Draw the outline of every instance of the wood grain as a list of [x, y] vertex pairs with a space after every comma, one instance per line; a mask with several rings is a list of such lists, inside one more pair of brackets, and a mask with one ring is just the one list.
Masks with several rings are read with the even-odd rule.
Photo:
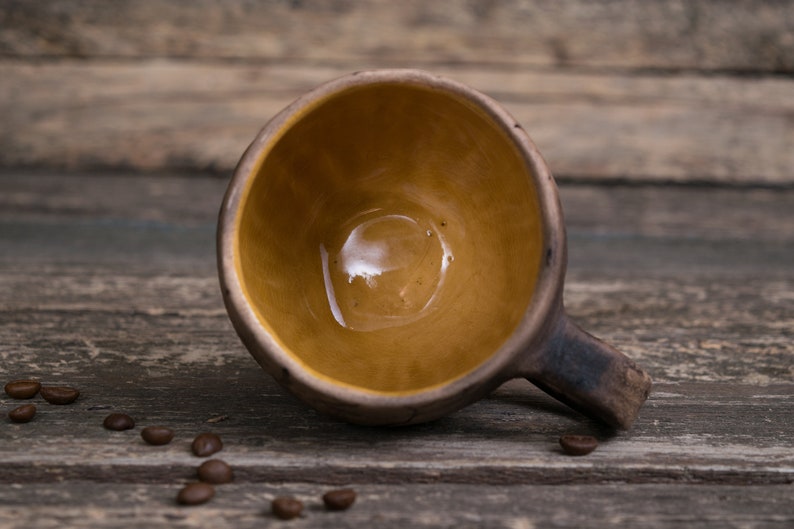
[[336, 62], [424, 64], [457, 63], [605, 68], [719, 70], [769, 73], [794, 71], [794, 5], [791, 1], [729, 0], [644, 2], [567, 0], [537, 3], [483, 0], [442, 2], [373, 0], [359, 3], [346, 0], [271, 0], [262, 2], [209, 0], [172, 2], [165, 0], [101, 2], [93, 0], [71, 0], [54, 3], [43, 0], [4, 0], [0, 12], [0, 53], [10, 57], [122, 57], [126, 58], [177, 57], [196, 59], [233, 59], [324, 63]]
[[[74, 363], [75, 352], [66, 351], [59, 361], [39, 359], [42, 372], [33, 369], [27, 376], [40, 376], [43, 382], [65, 381], [81, 389], [81, 397], [73, 406], [57, 407], [38, 402], [39, 411], [32, 423], [4, 426], [0, 457], [4, 470], [0, 483], [47, 483], [54, 479], [92, 481], [99, 483], [168, 483], [193, 477], [200, 460], [190, 453], [190, 441], [201, 432], [214, 432], [224, 439], [224, 450], [216, 455], [232, 465], [238, 482], [301, 481], [339, 486], [353, 482], [393, 484], [415, 483], [524, 484], [678, 483], [683, 484], [794, 484], [794, 459], [789, 444], [792, 391], [791, 383], [756, 387], [715, 383], [659, 384], [631, 432], [617, 435], [565, 408], [523, 381], [508, 383], [488, 398], [436, 422], [397, 429], [364, 428], [341, 423], [318, 414], [278, 390], [243, 354], [214, 363], [174, 353], [170, 370], [145, 358], [146, 349], [130, 348], [141, 360], [127, 360], [125, 373], [112, 373], [125, 360], [111, 350], [109, 342], [95, 342], [100, 352], [92, 362]], [[588, 458], [565, 457], [557, 443], [558, 436], [572, 431], [599, 436], [602, 445]], [[149, 447], [139, 437], [140, 427], [165, 424], [177, 433], [173, 442], [165, 447]], [[103, 418], [113, 411], [133, 415], [138, 428], [117, 434], [102, 428]], [[155, 345], [161, 354], [177, 351], [161, 342]], [[228, 417], [219, 423], [206, 422], [218, 416]]]
[[[631, 431], [616, 433], [567, 409], [523, 380], [509, 382], [482, 401], [432, 423], [397, 429], [357, 427], [323, 417], [283, 392], [259, 368], [236, 338], [220, 301], [214, 264], [214, 219], [225, 180], [198, 176], [80, 175], [26, 173], [0, 174], [0, 379], [29, 377], [79, 387], [82, 397], [71, 406], [51, 406], [37, 398], [38, 414], [30, 424], [0, 424], [0, 526], [141, 527], [207, 525], [244, 527], [269, 523], [268, 502], [275, 494], [292, 493], [307, 501], [307, 514], [294, 526], [465, 527], [599, 527], [622, 524], [656, 527], [787, 527], [792, 521], [794, 374], [794, 292], [791, 191], [580, 185], [562, 186], [563, 205], [570, 214], [570, 268], [565, 294], [567, 308], [583, 326], [611, 342], [645, 366], [656, 380], [654, 391]], [[177, 507], [173, 500], [181, 484], [192, 479], [200, 459], [189, 453], [190, 440], [204, 430], [221, 434], [226, 447], [217, 455], [235, 467], [236, 483], [222, 486], [211, 504], [191, 509]], [[322, 512], [318, 497], [328, 488], [353, 484], [361, 496], [351, 511], [336, 515]], [[556, 438], [568, 432], [596, 434], [601, 446], [586, 458], [565, 457]], [[147, 446], [139, 437], [141, 427], [165, 424], [177, 431], [175, 441], [164, 447]], [[118, 410], [136, 418], [136, 429], [117, 433], [102, 428], [103, 417]], [[7, 410], [15, 403], [1, 394], [0, 408]]]
[[[746, 527], [787, 528], [793, 519], [790, 486], [682, 486], [610, 484], [596, 487], [579, 485], [561, 486], [525, 485], [518, 486], [440, 485], [393, 485], [353, 484], [358, 492], [357, 501], [349, 511], [338, 513], [325, 512], [320, 505], [320, 496], [328, 488], [312, 484], [290, 482], [282, 484], [233, 484], [220, 486], [212, 504], [197, 508], [177, 507], [173, 501], [180, 485], [118, 485], [108, 489], [92, 483], [35, 484], [0, 490], [0, 524], [11, 529], [39, 526], [46, 519], [55, 527], [115, 527], [147, 529], [153, 527], [230, 527], [241, 528], [285, 525], [269, 512], [270, 501], [277, 495], [293, 495], [307, 505], [302, 518], [288, 522], [289, 527], [319, 527], [338, 528], [383, 527], [523, 529], [537, 527], [562, 527], [597, 528], [613, 526], [649, 527], [736, 528]], [[36, 497], [38, 505], [33, 509], [20, 498]]]
[[[493, 69], [465, 66], [442, 66], [432, 70], [470, 85], [496, 98], [513, 114], [535, 140], [556, 175], [564, 180], [711, 183], [789, 187], [794, 184], [794, 102], [794, 80], [786, 78], [758, 79], [648, 73], [627, 76], [622, 74]], [[209, 171], [228, 175], [255, 134], [276, 113], [302, 93], [323, 82], [357, 69], [356, 64], [305, 67], [224, 63], [212, 64], [159, 60], [130, 63], [70, 60], [41, 63], [0, 62], [0, 109], [6, 124], [0, 131], [0, 165], [45, 168]]]
[[[567, 228], [574, 235], [631, 238], [637, 236], [714, 241], [777, 242], [783, 247], [794, 238], [794, 190], [747, 188], [736, 189], [705, 186], [645, 186], [623, 185], [601, 186], [563, 182], [559, 188]], [[183, 228], [213, 228], [227, 184], [229, 178], [214, 178], [176, 173], [126, 174], [107, 171], [65, 175], [56, 171], [6, 171], [0, 171], [0, 219], [23, 223], [71, 221], [98, 224], [126, 221], [139, 227], [165, 225]]]
[[0, 3], [0, 110], [5, 126], [0, 129], [0, 166], [88, 170], [198, 171], [228, 174], [249, 142], [266, 121], [298, 95], [324, 81], [356, 70], [389, 67], [420, 67], [452, 77], [494, 96], [529, 130], [559, 178], [571, 181], [716, 183], [792, 187], [794, 124], [791, 94], [794, 90], [794, 4], [791, 0], [667, 1], [654, 2], [565, 0], [554, 2], [471, 0], [437, 3], [420, 1], [277, 0], [117, 1], [112, 5], [94, 0], [5, 0]]

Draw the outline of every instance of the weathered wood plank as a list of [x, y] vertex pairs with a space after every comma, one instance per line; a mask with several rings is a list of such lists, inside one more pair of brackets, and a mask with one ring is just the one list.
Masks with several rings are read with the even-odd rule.
[[[543, 152], [555, 174], [564, 179], [655, 182], [678, 181], [791, 186], [794, 181], [794, 117], [794, 80], [785, 78], [753, 79], [690, 75], [672, 76], [649, 73], [638, 75], [498, 69], [446, 65], [433, 71], [467, 83], [497, 98], [523, 124]], [[166, 61], [135, 63], [70, 61], [38, 64], [0, 61], [0, 109], [5, 125], [0, 131], [0, 165], [70, 169], [101, 168], [208, 170], [228, 174], [249, 142], [266, 121], [298, 95], [318, 84], [356, 69], [355, 64], [303, 67], [277, 65], [213, 64]]]
[[[73, 407], [41, 406], [33, 423], [0, 427], [0, 481], [11, 483], [101, 483], [116, 495], [133, 486], [145, 496], [191, 476], [197, 461], [188, 451], [189, 440], [200, 431], [215, 430], [227, 441], [222, 456], [235, 466], [242, 487], [275, 482], [420, 484], [425, 483], [598, 487], [605, 483], [730, 485], [779, 483], [787, 494], [794, 479], [794, 457], [790, 445], [794, 404], [792, 332], [794, 325], [791, 232], [767, 233], [790, 202], [790, 191], [752, 190], [747, 202], [769, 210], [739, 234], [706, 226], [695, 230], [688, 249], [703, 248], [695, 261], [679, 251], [682, 222], [653, 223], [683, 208], [694, 225], [699, 215], [738, 210], [735, 219], [756, 219], [743, 206], [741, 189], [691, 195], [683, 188], [657, 188], [658, 201], [651, 188], [563, 188], [566, 206], [578, 212], [566, 298], [568, 309], [581, 323], [636, 358], [657, 380], [656, 388], [632, 431], [617, 435], [572, 412], [523, 381], [509, 382], [487, 399], [436, 422], [403, 429], [361, 428], [325, 418], [284, 394], [259, 369], [236, 338], [222, 308], [214, 273], [213, 222], [215, 206], [207, 195], [222, 190], [223, 181], [211, 179], [67, 177], [60, 199], [47, 191], [54, 178], [25, 175], [9, 178], [0, 225], [0, 375], [4, 379], [35, 376], [46, 382], [75, 384], [84, 394]], [[175, 427], [177, 440], [158, 450], [143, 444], [135, 431], [112, 433], [101, 428], [102, 418], [111, 411], [131, 412], [140, 427], [157, 422]], [[570, 431], [596, 433], [603, 446], [586, 458], [564, 458], [555, 444], [559, 434]], [[594, 198], [618, 200], [626, 206], [623, 233], [607, 207], [585, 222]], [[765, 521], [786, 520], [787, 511], [779, 504]], [[79, 507], [73, 514], [90, 512], [87, 484]], [[752, 521], [761, 519], [745, 506], [737, 509]], [[710, 209], [689, 208], [709, 197]], [[97, 508], [96, 517], [106, 517], [109, 510]], [[3, 410], [12, 403], [0, 395]]]
[[101, 224], [115, 220], [136, 223], [139, 227], [165, 225], [188, 228], [204, 227], [215, 222], [229, 178], [210, 178], [205, 174], [195, 177], [171, 173], [149, 174], [87, 173], [66, 175], [51, 171], [18, 171], [5, 169], [0, 172], [0, 219], [28, 222], [68, 220], [77, 222], [86, 221]]
[[[221, 435], [226, 446], [219, 456], [235, 467], [238, 480], [245, 482], [301, 481], [341, 485], [350, 482], [390, 483], [553, 484], [643, 483], [784, 484], [794, 482], [794, 456], [790, 448], [790, 418], [794, 405], [791, 383], [764, 387], [688, 383], [659, 385], [631, 432], [616, 435], [566, 409], [525, 382], [510, 382], [481, 402], [432, 423], [397, 429], [362, 428], [327, 419], [282, 393], [251, 361], [242, 357], [220, 365], [209, 358], [164, 369], [148, 369], [144, 351], [136, 351], [139, 361], [104, 352], [100, 354], [92, 362], [86, 354], [79, 364], [65, 358], [38, 361], [43, 381], [75, 384], [83, 393], [72, 407], [53, 407], [39, 401], [39, 414], [30, 424], [5, 426], [1, 433], [0, 461], [4, 468], [0, 483], [50, 482], [54, 479], [94, 481], [104, 483], [165, 483], [192, 478], [199, 460], [189, 452], [190, 441], [200, 432], [212, 431]], [[569, 458], [560, 453], [557, 437], [572, 431], [600, 436], [601, 447], [587, 458]], [[167, 447], [146, 446], [138, 435], [141, 427], [160, 423], [175, 429], [176, 439]], [[113, 410], [135, 416], [139, 427], [119, 434], [102, 429], [102, 419]], [[221, 422], [208, 423], [213, 417], [226, 417]], [[104, 363], [116, 356], [115, 366]], [[159, 349], [174, 349], [161, 342]], [[119, 361], [128, 365], [122, 374]], [[2, 409], [11, 405], [5, 398]]]
[[[784, 243], [794, 240], [794, 190], [784, 189], [614, 185], [602, 186], [563, 182], [559, 187], [567, 228], [572, 235], [632, 238], [638, 236], [714, 241], [763, 241]], [[52, 171], [23, 171], [6, 169], [0, 172], [0, 219], [24, 224], [69, 221], [109, 224], [113, 221], [134, 223], [138, 228], [165, 226], [211, 230], [228, 183], [228, 178], [211, 178], [207, 175], [91, 173], [65, 175]]]
[[[74, 361], [70, 373], [80, 369], [80, 359], [87, 355], [102, 365], [141, 361], [150, 372], [168, 372], [176, 365], [207, 362], [220, 365], [231, 363], [241, 355], [247, 358], [226, 318], [213, 268], [204, 263], [196, 267], [202, 274], [187, 275], [194, 258], [169, 262], [166, 269], [153, 270], [153, 263], [140, 270], [133, 261], [116, 263], [115, 271], [89, 266], [63, 266], [51, 271], [28, 266], [28, 271], [15, 270], [6, 264], [0, 265], [0, 286], [5, 294], [0, 306], [1, 337], [6, 344], [17, 344], [0, 352], [0, 358], [12, 363], [28, 355], [37, 356], [36, 365], [48, 365], [49, 351], [60, 351], [53, 359], [63, 370]], [[690, 281], [679, 278], [609, 277], [595, 280], [592, 275], [567, 281], [565, 295], [568, 311], [586, 328], [613, 343], [646, 367], [657, 382], [717, 382], [747, 384], [769, 384], [794, 380], [794, 353], [790, 336], [794, 327], [794, 286], [790, 276], [764, 280], [742, 276], [705, 282], [708, 275], [693, 269]], [[191, 332], [202, 339], [194, 343]], [[122, 273], [120, 267], [137, 269]], [[612, 267], [616, 277], [621, 271]], [[47, 374], [43, 367], [36, 373]], [[597, 263], [599, 269], [610, 268]]]
[[[789, 448], [790, 417], [794, 407], [794, 385], [790, 384], [791, 350], [778, 352], [783, 362], [776, 377], [762, 354], [743, 351], [749, 361], [740, 366], [714, 365], [705, 379], [687, 371], [680, 354], [668, 355], [666, 366], [678, 369], [671, 380], [657, 374], [660, 362], [637, 355], [657, 378], [656, 389], [631, 432], [617, 436], [560, 405], [523, 381], [509, 383], [485, 400], [437, 422], [404, 429], [359, 428], [328, 419], [283, 394], [245, 352], [222, 314], [134, 312], [122, 309], [114, 311], [2, 311], [3, 378], [36, 376], [49, 383], [72, 383], [83, 391], [75, 406], [55, 407], [40, 403], [39, 416], [31, 423], [0, 430], [3, 479], [15, 482], [48, 482], [54, 477], [112, 482], [164, 482], [171, 476], [189, 477], [196, 461], [187, 448], [191, 438], [201, 431], [214, 430], [227, 440], [223, 457], [239, 468], [240, 479], [254, 481], [296, 480], [332, 483], [359, 482], [566, 483], [632, 482], [783, 483], [794, 481], [794, 455]], [[139, 425], [168, 424], [178, 432], [175, 443], [157, 450], [143, 444], [136, 432], [110, 433], [101, 427], [102, 418], [112, 410], [133, 414]], [[588, 458], [571, 459], [560, 455], [555, 438], [570, 430], [593, 433], [602, 437], [602, 448]], [[742, 383], [731, 370], [770, 374], [778, 381], [764, 386]], [[698, 369], [703, 369], [715, 347], [684, 342]], [[227, 419], [212, 425], [205, 421], [221, 415]], [[12, 404], [3, 397], [3, 409]]]
[[[319, 499], [326, 488], [312, 484], [289, 482], [282, 484], [267, 483], [222, 485], [211, 505], [194, 508], [177, 507], [172, 501], [180, 485], [125, 485], [107, 489], [92, 483], [22, 485], [0, 490], [0, 524], [11, 529], [35, 527], [120, 527], [132, 529], [164, 526], [175, 527], [262, 527], [279, 522], [269, 513], [269, 502], [277, 495], [292, 495], [302, 500], [306, 507], [304, 517], [287, 523], [289, 527], [359, 528], [364, 527], [404, 528], [408, 527], [514, 529], [545, 527], [599, 528], [616, 526], [660, 528], [786, 528], [794, 519], [790, 486], [681, 486], [637, 485], [571, 486], [383, 485], [353, 484], [360, 494], [350, 511], [338, 513], [324, 512]], [[34, 496], [37, 504], [29, 503]]]
[[[568, 309], [581, 323], [639, 360], [656, 379], [655, 389], [631, 431], [617, 434], [567, 409], [523, 380], [508, 382], [486, 399], [435, 422], [393, 430], [353, 426], [324, 417], [282, 392], [257, 366], [234, 334], [220, 300], [214, 266], [214, 219], [226, 180], [196, 176], [72, 176], [26, 172], [0, 175], [0, 381], [31, 376], [80, 388], [82, 397], [71, 406], [51, 406], [36, 398], [38, 416], [28, 424], [0, 423], [0, 528], [36, 527], [259, 527], [279, 523], [268, 511], [274, 495], [293, 494], [307, 503], [305, 516], [288, 524], [297, 527], [478, 527], [512, 529], [533, 527], [788, 528], [794, 521], [794, 453], [791, 449], [794, 406], [794, 273], [793, 190], [568, 185], [560, 188], [570, 232], [570, 270], [565, 295]], [[221, 434], [226, 446], [217, 456], [234, 466], [236, 483], [219, 486], [213, 501], [202, 507], [178, 507], [173, 500], [182, 484], [193, 479], [199, 460], [188, 451], [193, 436], [206, 430]], [[600, 448], [584, 458], [566, 457], [557, 446], [558, 435], [571, 431], [599, 436]], [[321, 507], [320, 494], [336, 486], [353, 486], [360, 494], [351, 511], [330, 514]], [[175, 429], [176, 439], [164, 448], [145, 445], [138, 436], [141, 427], [162, 423]], [[111, 410], [131, 413], [138, 423], [133, 431], [109, 432], [100, 423]], [[0, 410], [19, 404], [0, 393]]]
[[[565, 295], [568, 310], [588, 329], [617, 344], [648, 367], [658, 382], [717, 381], [753, 384], [791, 381], [794, 376], [791, 338], [794, 320], [792, 289], [794, 191], [623, 187], [563, 186], [561, 191], [568, 216], [570, 265]], [[150, 368], [168, 366], [187, 357], [188, 330], [199, 321], [205, 341], [194, 353], [222, 363], [241, 349], [227, 321], [219, 296], [214, 261], [214, 216], [226, 182], [220, 179], [167, 177], [68, 177], [22, 174], [2, 178], [0, 277], [5, 340], [11, 343], [23, 337], [48, 351], [80, 335], [71, 347], [78, 356], [99, 347], [117, 352], [158, 350], [157, 333], [145, 330], [152, 320], [169, 336], [182, 335], [179, 346], [166, 355], [149, 357]], [[93, 329], [117, 328], [123, 321], [123, 334], [94, 334]], [[39, 328], [51, 329], [46, 337], [39, 336]]]
[[21, 57], [172, 57], [327, 62], [331, 61], [398, 62], [405, 64], [434, 64], [452, 62], [517, 65], [536, 65], [784, 72], [794, 71], [794, 5], [791, 1], [731, 0], [643, 2], [569, 0], [538, 3], [480, 0], [436, 3], [417, 0], [352, 2], [345, 0], [271, 1], [264, 2], [207, 0], [183, 2], [161, 0], [113, 2], [113, 6], [92, 0], [71, 0], [54, 3], [43, 0], [4, 0], [0, 12], [0, 54]]

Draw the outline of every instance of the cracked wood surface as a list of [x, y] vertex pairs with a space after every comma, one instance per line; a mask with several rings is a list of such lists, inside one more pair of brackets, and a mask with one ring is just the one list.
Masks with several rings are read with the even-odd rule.
[[[636, 359], [655, 378], [655, 389], [630, 432], [615, 433], [574, 413], [522, 380], [512, 381], [481, 402], [433, 423], [394, 429], [354, 427], [323, 417], [282, 392], [255, 364], [234, 334], [220, 300], [214, 261], [214, 222], [226, 180], [199, 176], [81, 175], [8, 172], [0, 174], [0, 373], [4, 380], [27, 377], [77, 386], [83, 394], [73, 406], [51, 406], [37, 398], [39, 412], [31, 424], [0, 424], [0, 526], [147, 527], [154, 525], [240, 527], [267, 525], [269, 499], [288, 491], [306, 500], [308, 512], [294, 525], [310, 527], [577, 527], [621, 524], [657, 527], [788, 527], [794, 520], [794, 454], [792, 450], [794, 399], [794, 243], [794, 192], [785, 190], [568, 185], [560, 188], [569, 231], [570, 265], [564, 300], [570, 313], [580, 324]], [[227, 445], [219, 455], [233, 466], [237, 479], [205, 507], [186, 509], [173, 504], [179, 486], [192, 479], [200, 459], [189, 454], [189, 441], [203, 430], [219, 433]], [[319, 495], [328, 488], [353, 484], [361, 496], [351, 512], [333, 515], [319, 509]], [[572, 459], [561, 454], [556, 438], [568, 431], [598, 435], [602, 445], [590, 456]], [[139, 440], [141, 427], [161, 423], [175, 428], [176, 440], [166, 447], [150, 447]], [[101, 421], [111, 411], [129, 412], [138, 422], [134, 431], [108, 432]], [[16, 403], [0, 395], [4, 411]]]

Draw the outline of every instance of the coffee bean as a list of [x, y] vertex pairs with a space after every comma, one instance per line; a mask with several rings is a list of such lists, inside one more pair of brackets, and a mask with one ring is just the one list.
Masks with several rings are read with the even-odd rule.
[[17, 399], [28, 399], [33, 397], [38, 393], [41, 388], [41, 384], [37, 381], [33, 380], [17, 380], [7, 383], [4, 387], [5, 393], [12, 398]]
[[48, 402], [52, 404], [61, 405], [69, 404], [75, 401], [80, 394], [78, 390], [74, 388], [63, 386], [43, 386], [40, 390], [41, 396]]
[[188, 484], [181, 489], [177, 496], [177, 503], [184, 505], [197, 505], [205, 503], [214, 497], [215, 493], [214, 487], [210, 484], [197, 482]]
[[324, 494], [322, 498], [327, 509], [333, 511], [339, 511], [348, 509], [354, 502], [356, 498], [356, 492], [351, 489], [339, 489], [330, 491]]
[[18, 423], [26, 423], [32, 420], [36, 413], [36, 406], [32, 404], [27, 404], [18, 407], [10, 411], [8, 414], [9, 419], [13, 422]]
[[218, 459], [211, 459], [204, 462], [199, 466], [197, 471], [200, 481], [213, 484], [222, 484], [232, 482], [234, 478], [231, 467], [223, 461]]
[[134, 428], [135, 424], [134, 420], [129, 415], [121, 413], [111, 413], [104, 419], [103, 424], [104, 427], [109, 430], [121, 431]]
[[272, 513], [280, 519], [287, 520], [300, 516], [303, 508], [303, 503], [298, 499], [290, 497], [278, 497], [272, 500], [271, 507]]
[[560, 437], [559, 442], [562, 448], [565, 453], [574, 456], [578, 456], [587, 455], [597, 448], [598, 444], [598, 440], [595, 437], [587, 435], [579, 435], [567, 434]]
[[207, 457], [223, 449], [223, 444], [221, 439], [218, 435], [211, 433], [202, 433], [197, 436], [192, 443], [191, 449], [195, 455], [201, 457]]
[[146, 443], [158, 446], [170, 443], [174, 436], [174, 432], [169, 428], [162, 426], [146, 426], [141, 432], [141, 436]]

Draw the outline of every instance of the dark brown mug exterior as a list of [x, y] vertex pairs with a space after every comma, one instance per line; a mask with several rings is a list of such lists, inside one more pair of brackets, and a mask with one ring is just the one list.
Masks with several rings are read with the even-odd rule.
[[[497, 102], [465, 85], [418, 70], [374, 70], [350, 75], [322, 85], [301, 97], [271, 120], [261, 131], [240, 160], [222, 205], [217, 234], [218, 266], [223, 299], [233, 325], [246, 347], [262, 367], [289, 391], [316, 409], [353, 423], [380, 425], [412, 424], [439, 418], [478, 400], [509, 379], [523, 376], [554, 397], [577, 410], [616, 428], [629, 429], [651, 389], [651, 378], [631, 360], [613, 348], [583, 331], [569, 319], [563, 308], [562, 295], [567, 260], [564, 222], [555, 182], [545, 162], [526, 132]], [[253, 171], [262, 150], [279, 130], [292, 125], [292, 119], [299, 110], [351, 87], [384, 82], [415, 83], [465, 98], [485, 111], [517, 144], [534, 180], [542, 219], [544, 250], [534, 295], [517, 328], [490, 358], [471, 372], [444, 385], [410, 395], [380, 395], [353, 389], [315, 376], [303, 369], [262, 326], [245, 296], [234, 260], [235, 219], [239, 209], [242, 191]]]

